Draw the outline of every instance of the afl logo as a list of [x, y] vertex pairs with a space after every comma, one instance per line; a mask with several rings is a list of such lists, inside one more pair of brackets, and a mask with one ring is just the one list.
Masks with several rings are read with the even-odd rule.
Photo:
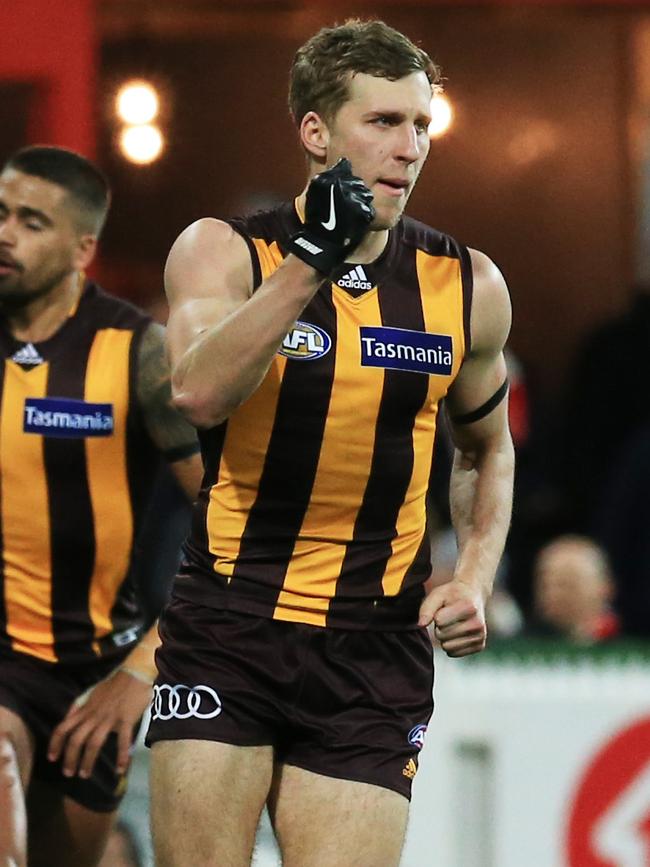
[[408, 739], [410, 744], [420, 750], [424, 745], [425, 737], [427, 729], [426, 725], [421, 724], [416, 726], [409, 732]]
[[311, 360], [325, 356], [331, 347], [331, 338], [324, 330], [314, 325], [298, 320], [293, 328], [284, 339], [279, 353], [288, 358], [298, 360]]

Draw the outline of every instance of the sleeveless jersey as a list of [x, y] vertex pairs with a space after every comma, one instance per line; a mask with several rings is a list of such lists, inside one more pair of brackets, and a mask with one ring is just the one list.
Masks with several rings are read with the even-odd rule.
[[[439, 404], [457, 374], [468, 347], [472, 280], [469, 253], [451, 238], [404, 217], [391, 232], [384, 253], [371, 265], [344, 264], [321, 286], [283, 342], [258, 390], [221, 425], [200, 435], [206, 471], [175, 593], [201, 604], [319, 626], [380, 629], [415, 628], [430, 563], [425, 507]], [[287, 238], [299, 229], [300, 221], [294, 206], [286, 204], [274, 210], [231, 223], [249, 244], [256, 286], [277, 268], [285, 254]]]
[[134, 541], [157, 467], [157, 457], [135, 402], [136, 359], [141, 335], [151, 319], [129, 304], [109, 296], [94, 284], [87, 281], [76, 309], [57, 332], [45, 342], [20, 344], [0, 325], [0, 554], [0, 647], [54, 662], [74, 663], [122, 654], [142, 631], [142, 618], [136, 598], [133, 576]]

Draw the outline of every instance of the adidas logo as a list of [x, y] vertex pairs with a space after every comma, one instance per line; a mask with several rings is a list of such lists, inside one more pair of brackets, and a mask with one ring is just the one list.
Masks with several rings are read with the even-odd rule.
[[357, 265], [339, 279], [337, 281], [337, 285], [343, 288], [359, 289], [364, 290], [369, 290], [372, 288], [372, 284], [368, 279], [361, 265]]
[[405, 767], [402, 771], [402, 774], [407, 778], [412, 780], [415, 776], [417, 772], [418, 768], [416, 762], [411, 757], [408, 761]]
[[43, 363], [44, 360], [35, 348], [32, 343], [27, 343], [11, 357], [12, 361], [20, 365], [37, 365]]

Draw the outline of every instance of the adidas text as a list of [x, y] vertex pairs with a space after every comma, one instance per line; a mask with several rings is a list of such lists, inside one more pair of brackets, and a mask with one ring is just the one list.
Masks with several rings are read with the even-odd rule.
[[357, 266], [344, 275], [337, 281], [337, 285], [343, 288], [349, 288], [367, 291], [372, 288], [372, 284], [367, 278], [367, 276], [361, 266]]

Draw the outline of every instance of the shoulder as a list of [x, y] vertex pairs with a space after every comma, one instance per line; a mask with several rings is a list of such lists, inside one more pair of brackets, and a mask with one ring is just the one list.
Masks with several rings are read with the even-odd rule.
[[152, 321], [150, 315], [129, 301], [110, 294], [97, 284], [88, 280], [80, 309], [80, 314], [83, 319], [89, 314], [99, 327], [115, 327], [135, 330], [144, 327]]
[[255, 212], [245, 217], [236, 217], [228, 220], [229, 225], [245, 238], [258, 239], [269, 243], [275, 240], [282, 242], [296, 232], [301, 225], [293, 203], [285, 202], [275, 207]]
[[234, 254], [247, 252], [245, 242], [240, 233], [234, 229], [231, 224], [223, 220], [206, 217], [196, 221], [183, 230], [174, 243], [171, 249], [170, 258], [209, 257], [228, 251]]
[[469, 249], [473, 278], [473, 293], [470, 325], [472, 354], [503, 347], [509, 333], [512, 320], [511, 300], [505, 280], [501, 272], [494, 262], [486, 254], [474, 249]]
[[189, 299], [212, 297], [226, 286], [248, 296], [260, 282], [260, 266], [255, 241], [260, 240], [269, 244], [273, 241], [283, 242], [291, 233], [292, 220], [298, 220], [292, 205], [286, 203], [271, 210], [254, 214], [249, 217], [226, 220], [203, 218], [188, 226], [179, 236], [172, 247], [165, 268], [165, 288], [171, 304]]
[[449, 235], [410, 217], [404, 216], [401, 221], [402, 243], [409, 247], [415, 248], [429, 255], [460, 259], [464, 252], [466, 255], [466, 248]]
[[249, 239], [256, 238], [268, 241], [281, 238], [286, 234], [290, 234], [295, 228], [293, 224], [297, 219], [292, 206], [287, 202], [275, 208], [258, 212], [245, 217], [236, 217], [226, 220], [207, 217], [199, 219], [186, 228], [178, 237], [172, 248], [172, 253], [206, 256], [213, 255], [215, 250], [230, 252], [235, 255], [246, 255]]
[[165, 288], [171, 307], [189, 299], [210, 298], [224, 285], [241, 287], [243, 294], [252, 290], [253, 274], [250, 251], [247, 242], [228, 222], [211, 218], [202, 218], [189, 226], [179, 235], [171, 249], [165, 267]]

